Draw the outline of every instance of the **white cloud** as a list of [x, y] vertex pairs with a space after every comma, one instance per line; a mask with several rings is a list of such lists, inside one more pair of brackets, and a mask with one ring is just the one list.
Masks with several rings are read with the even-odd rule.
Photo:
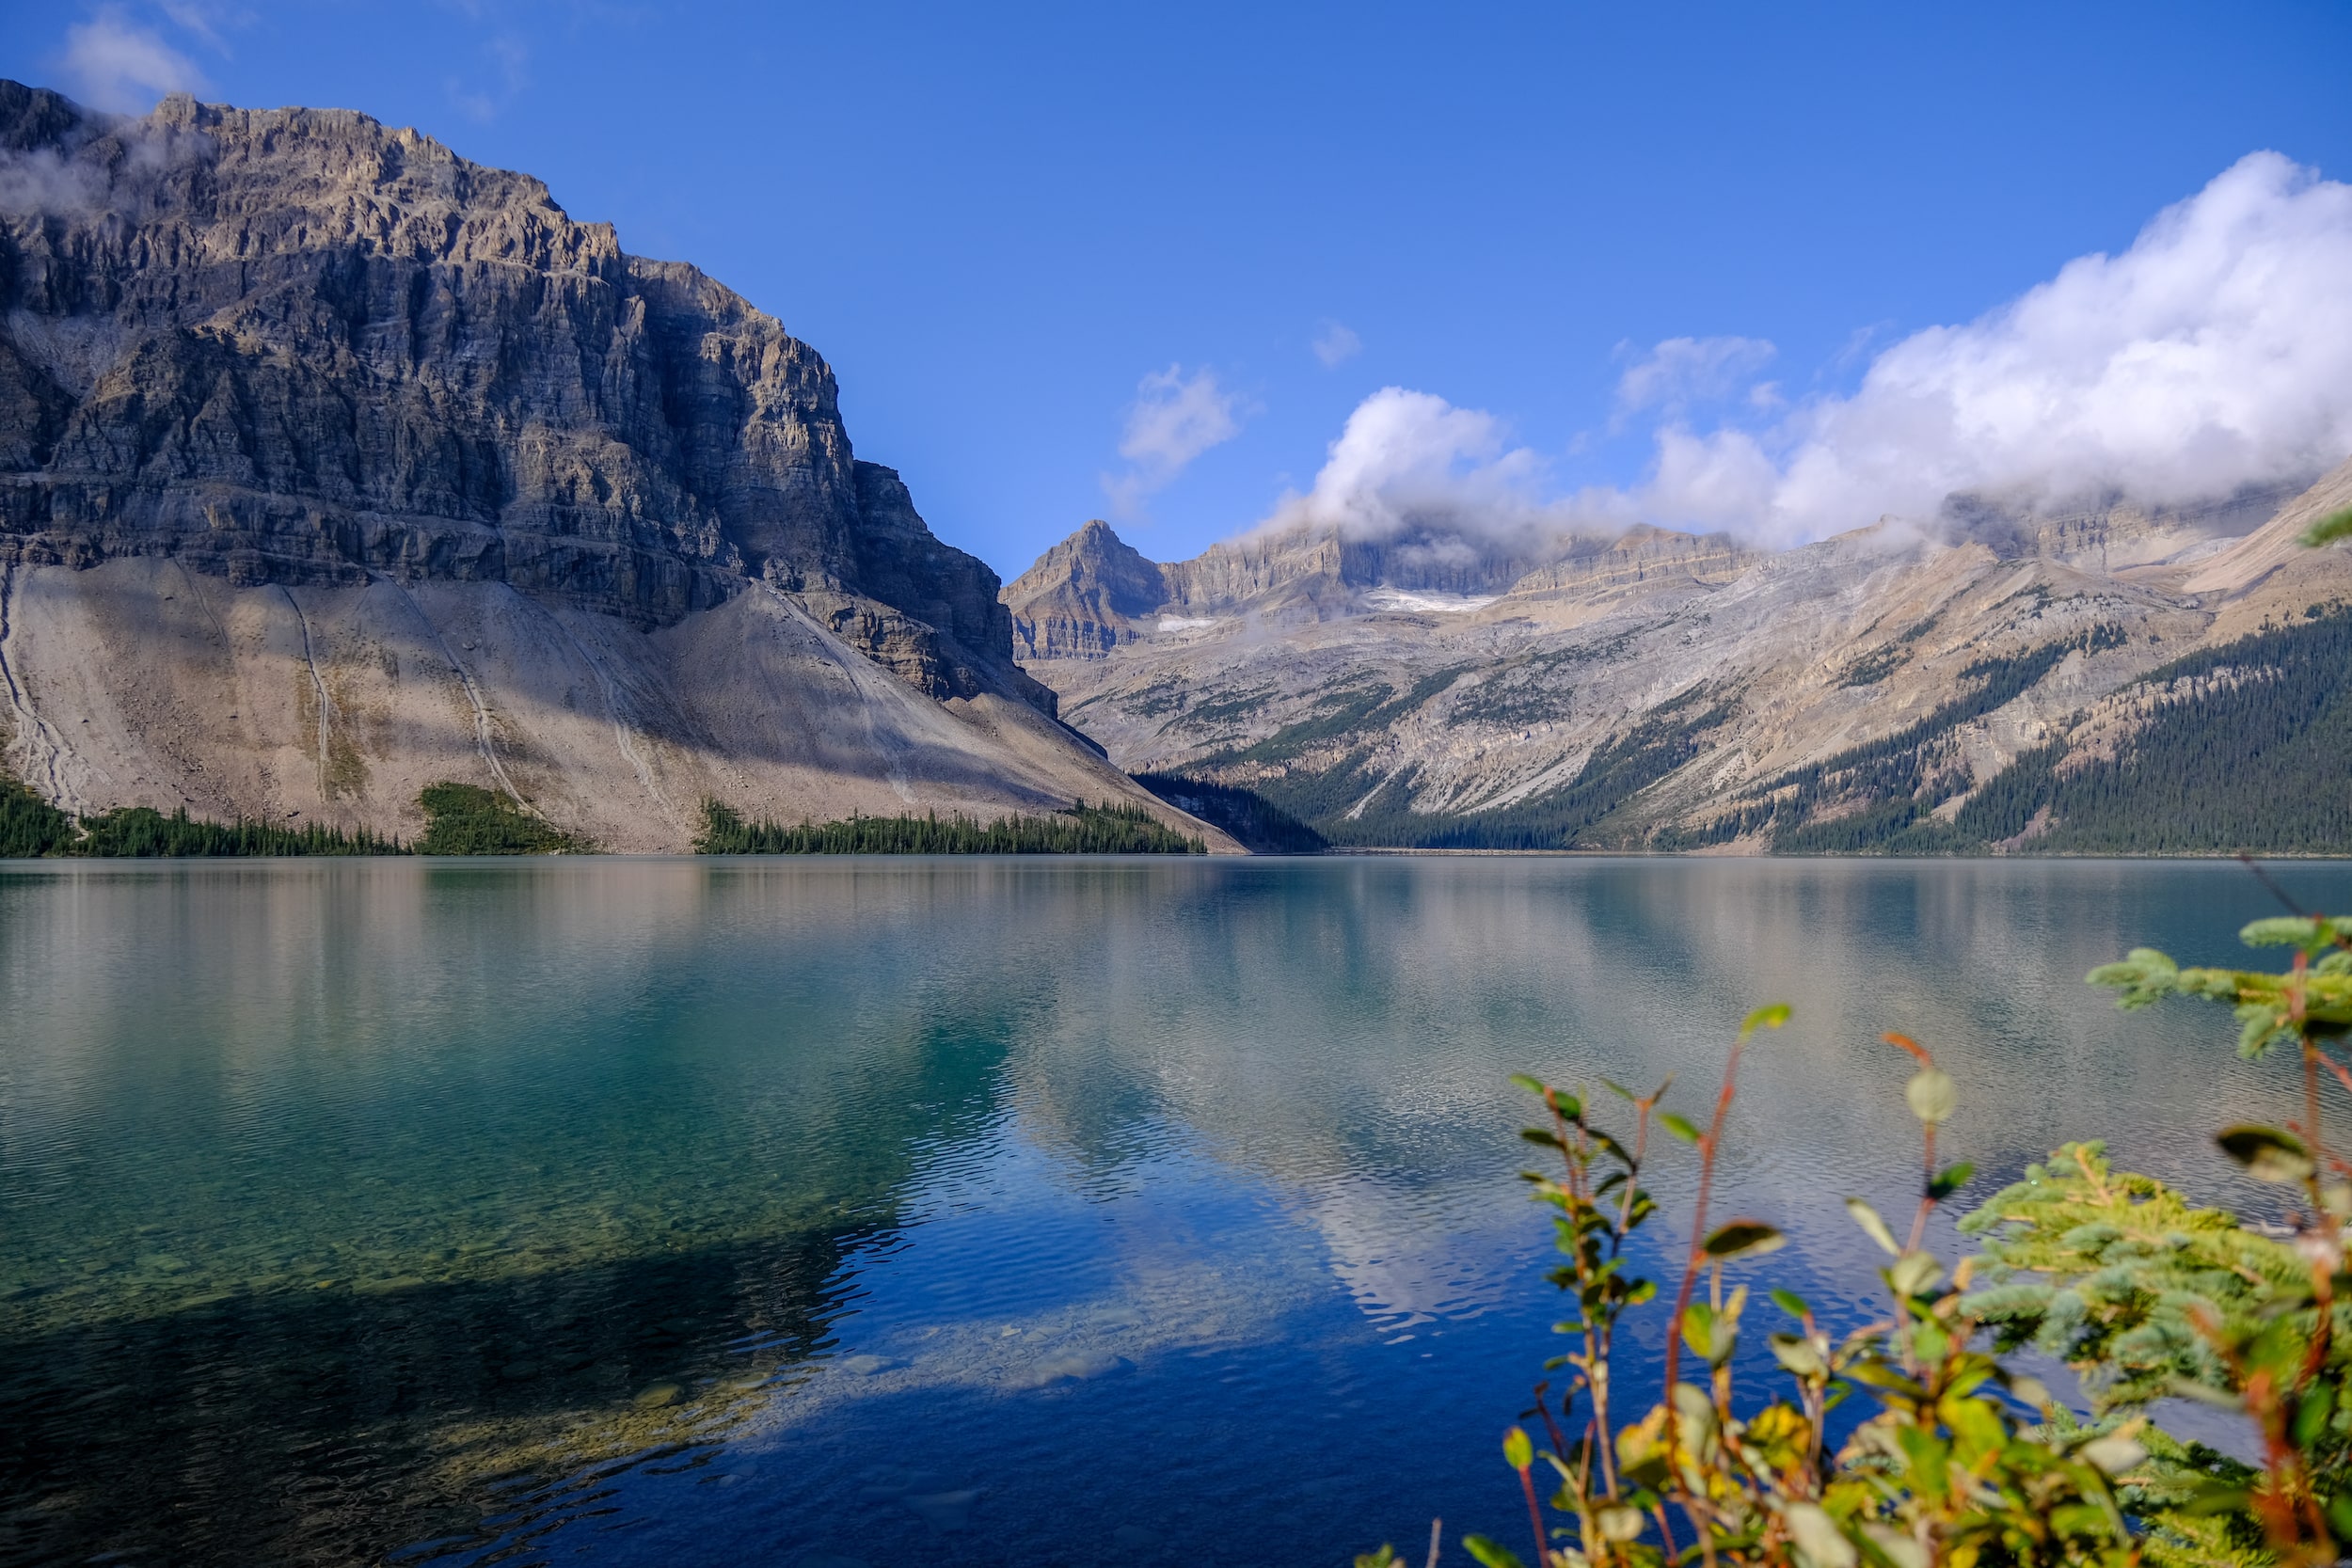
[[1336, 321], [1325, 321], [1311, 346], [1315, 356], [1327, 369], [1335, 367], [1359, 354], [1362, 347], [1361, 338], [1354, 330]]
[[157, 0], [157, 7], [169, 20], [214, 50], [225, 55], [230, 54], [223, 30], [249, 26], [255, 20], [253, 13], [244, 7], [222, 4], [215, 0]]
[[1664, 340], [1629, 367], [1619, 380], [1616, 396], [1621, 413], [1658, 407], [1677, 415], [1694, 403], [1718, 401], [1728, 397], [1776, 356], [1775, 346], [1768, 341], [1733, 336], [1698, 339], [1686, 337]]
[[146, 113], [164, 96], [173, 91], [208, 92], [211, 85], [192, 60], [165, 42], [153, 30], [132, 24], [119, 8], [109, 7], [99, 11], [90, 21], [68, 27], [60, 70], [72, 96], [95, 108], [124, 113]]
[[1130, 464], [1123, 475], [1104, 475], [1102, 482], [1116, 512], [1131, 516], [1149, 495], [1164, 487], [1200, 454], [1236, 436], [1248, 411], [1240, 396], [1223, 389], [1213, 371], [1204, 367], [1186, 375], [1181, 364], [1171, 364], [1167, 370], [1147, 374], [1138, 384], [1136, 398], [1129, 409], [1118, 451]]
[[1926, 518], [1954, 491], [2054, 502], [2114, 488], [2148, 503], [2185, 502], [2312, 473], [2352, 455], [2352, 189], [2269, 151], [2245, 157], [2193, 197], [2161, 213], [2122, 254], [2082, 256], [2017, 300], [1963, 325], [1921, 330], [1878, 354], [1853, 395], [1810, 401], [1772, 430], [1661, 431], [1656, 478], [1633, 499], [1659, 521], [1730, 525], [1778, 542], [1818, 537], [1895, 515]]
[[[1597, 486], [1564, 499], [1546, 489], [1546, 464], [1530, 451], [1510, 448], [1495, 417], [1398, 388], [1384, 388], [1358, 407], [1308, 495], [1285, 495], [1268, 524], [1318, 523], [1382, 536], [1437, 518], [1490, 536], [1538, 528], [1586, 531], [1646, 520], [1676, 528], [1725, 529], [1777, 545], [1820, 538], [1896, 515], [1928, 523], [1953, 493], [1972, 492], [2017, 503], [2058, 503], [2113, 491], [2152, 505], [2221, 498], [2246, 486], [2309, 477], [2352, 455], [2352, 189], [2272, 152], [2255, 152], [2153, 219], [2124, 252], [2082, 256], [2022, 296], [1967, 324], [1921, 330], [1877, 352], [1851, 395], [1791, 399], [1785, 384], [1754, 379], [1774, 356], [1771, 343], [1749, 338], [1670, 339], [1634, 359], [1618, 382], [1616, 421], [1642, 411], [1658, 420], [1651, 475], [1630, 490]], [[1847, 356], [1864, 353], [1874, 327], [1849, 342]]]
[[1504, 424], [1489, 412], [1457, 407], [1432, 394], [1390, 386], [1369, 396], [1354, 410], [1307, 495], [1286, 495], [1263, 527], [1283, 528], [1303, 525], [1337, 528], [1357, 537], [1386, 538], [1417, 526], [1474, 527], [1486, 531], [1532, 523], [1545, 511], [1536, 496], [1547, 474], [1542, 460], [1529, 449], [1510, 445]]

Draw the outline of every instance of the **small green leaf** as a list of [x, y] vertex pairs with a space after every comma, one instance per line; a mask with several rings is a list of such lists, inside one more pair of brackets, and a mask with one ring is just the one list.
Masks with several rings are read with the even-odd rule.
[[1503, 1454], [1507, 1465], [1515, 1470], [1524, 1470], [1532, 1465], [1534, 1452], [1531, 1439], [1523, 1428], [1514, 1426], [1506, 1432], [1502, 1445]]
[[1484, 1568], [1525, 1568], [1518, 1558], [1509, 1549], [1483, 1535], [1471, 1534], [1462, 1537], [1462, 1544]]
[[2312, 1387], [2296, 1410], [2292, 1429], [2296, 1445], [2308, 1451], [2317, 1446], [2328, 1433], [2333, 1407], [2333, 1397], [2329, 1388], [2323, 1383]]
[[1600, 1508], [1596, 1514], [1596, 1524], [1604, 1539], [1613, 1543], [1626, 1543], [1637, 1539], [1645, 1527], [1644, 1517], [1636, 1508], [1621, 1506]]
[[1932, 1126], [1948, 1120], [1956, 1108], [1957, 1091], [1953, 1081], [1940, 1069], [1929, 1067], [1915, 1074], [1906, 1086], [1906, 1101], [1914, 1114], [1921, 1122]]
[[1384, 1543], [1376, 1552], [1358, 1555], [1354, 1560], [1355, 1568], [1395, 1568], [1400, 1561], [1395, 1553], [1391, 1544]]
[[1855, 1568], [1859, 1553], [1830, 1514], [1817, 1504], [1809, 1502], [1790, 1503], [1782, 1513], [1791, 1539], [1811, 1568]]
[[2285, 1184], [2301, 1181], [2311, 1174], [2314, 1165], [2301, 1141], [2282, 1130], [2256, 1124], [2240, 1124], [2223, 1129], [2216, 1137], [2217, 1145], [2258, 1180]]
[[1937, 1259], [1926, 1252], [1911, 1252], [1901, 1256], [1888, 1273], [1889, 1281], [1899, 1295], [1907, 1298], [1917, 1296], [1932, 1287], [1943, 1275], [1943, 1267]]
[[1931, 1199], [1940, 1203], [1965, 1185], [1974, 1174], [1973, 1164], [1962, 1162], [1947, 1167], [1929, 1184], [1928, 1192]]
[[1786, 1244], [1786, 1237], [1772, 1226], [1754, 1220], [1734, 1220], [1718, 1228], [1705, 1239], [1702, 1250], [1709, 1258], [1722, 1262], [1745, 1257], [1762, 1256]]
[[2135, 1440], [2118, 1433], [2096, 1439], [2087, 1444], [2079, 1450], [2081, 1457], [2110, 1478], [2121, 1476], [2145, 1461], [2148, 1456], [2147, 1449]]
[[1804, 1337], [1778, 1332], [1770, 1337], [1769, 1343], [1774, 1357], [1785, 1370], [1799, 1377], [1818, 1377], [1825, 1369], [1825, 1364], [1817, 1346]]
[[1772, 1300], [1785, 1312], [1801, 1320], [1810, 1315], [1809, 1304], [1794, 1292], [1781, 1288], [1773, 1288], [1769, 1292]]
[[1666, 1112], [1659, 1115], [1660, 1124], [1669, 1132], [1685, 1142], [1695, 1145], [1702, 1136], [1700, 1130], [1687, 1118], [1676, 1113]]
[[1510, 1076], [1509, 1082], [1540, 1099], [1547, 1098], [1548, 1088], [1542, 1082], [1530, 1075], [1522, 1073], [1515, 1073]]
[[1785, 1025], [1792, 1013], [1788, 1005], [1776, 1003], [1760, 1007], [1751, 1012], [1741, 1023], [1740, 1036], [1744, 1038], [1759, 1029], [1776, 1029]]
[[1901, 1252], [1885, 1222], [1870, 1204], [1857, 1196], [1846, 1200], [1845, 1207], [1857, 1225], [1885, 1252], [1892, 1257]]
[[1685, 1309], [1682, 1324], [1682, 1338], [1692, 1353], [1703, 1360], [1712, 1360], [1714, 1344], [1714, 1313], [1706, 1303], [1694, 1303]]

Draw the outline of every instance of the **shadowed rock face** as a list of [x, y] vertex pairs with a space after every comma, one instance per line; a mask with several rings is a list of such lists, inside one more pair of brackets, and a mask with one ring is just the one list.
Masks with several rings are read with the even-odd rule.
[[433, 141], [346, 111], [237, 111], [174, 97], [144, 119], [97, 115], [52, 93], [0, 81], [0, 770], [77, 813], [131, 805], [416, 836], [421, 788], [446, 779], [499, 789], [563, 830], [618, 851], [688, 848], [707, 800], [783, 821], [932, 811], [989, 817], [1115, 800], [1200, 832], [1053, 720], [1055, 697], [1013, 664], [1011, 617], [986, 565], [933, 537], [894, 470], [854, 459], [823, 358], [693, 267], [628, 256], [608, 226], [574, 223], [535, 179], [471, 165]]
[[816, 352], [696, 268], [626, 255], [609, 226], [573, 222], [536, 179], [469, 164], [432, 140], [346, 111], [239, 111], [174, 97], [143, 120], [96, 115], [49, 92], [0, 82], [0, 561], [85, 566], [118, 556], [162, 555], [237, 584], [358, 586], [371, 578], [495, 582], [652, 628], [722, 603], [756, 579], [799, 596], [827, 627], [932, 696], [1017, 695], [1050, 709], [1050, 700], [1010, 663], [1010, 626], [987, 566], [932, 538], [892, 471], [853, 460], [829, 367]]

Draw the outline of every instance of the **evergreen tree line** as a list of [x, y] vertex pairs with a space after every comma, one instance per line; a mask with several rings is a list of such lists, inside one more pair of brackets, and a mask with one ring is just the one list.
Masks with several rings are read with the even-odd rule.
[[109, 858], [398, 855], [411, 852], [397, 840], [381, 838], [364, 830], [349, 832], [314, 823], [297, 828], [241, 818], [227, 824], [191, 817], [184, 806], [168, 816], [148, 807], [126, 807], [78, 818], [56, 807], [15, 780], [0, 779], [0, 858], [72, 857]]
[[[1931, 816], [1937, 796], [1949, 792], [1932, 772], [1933, 752], [1921, 749], [1913, 776], [1822, 767], [1838, 789], [1798, 793], [1772, 804], [1782, 824], [1772, 839], [1776, 853], [1982, 854], [2034, 829], [2017, 847], [2035, 853], [2193, 854], [2238, 851], [2342, 853], [2352, 847], [2352, 690], [2342, 678], [2352, 666], [2352, 610], [2313, 606], [2302, 620], [2185, 656], [2152, 672], [2137, 685], [2157, 699], [2156, 710], [2109, 755], [2075, 755], [2062, 739], [2023, 753], [1972, 794], [1948, 823]], [[1839, 793], [1882, 794], [1858, 813], [1808, 822], [1795, 814]], [[1750, 807], [1693, 839], [1772, 826], [1775, 811]]]
[[2341, 853], [2352, 849], [2352, 609], [2339, 608], [2172, 661], [2142, 683], [2162, 696], [2171, 685], [2234, 671], [2240, 677], [2163, 704], [2113, 756], [2090, 756], [2069, 768], [2062, 741], [2024, 754], [1979, 790], [1957, 815], [1952, 827], [1979, 843], [2013, 837], [2047, 808], [2049, 828], [2027, 842], [2034, 850], [2084, 853], [2170, 853], [2244, 850]]
[[1205, 853], [1205, 841], [1171, 831], [1140, 807], [1077, 803], [1070, 809], [1044, 816], [1011, 816], [985, 823], [961, 814], [867, 817], [788, 826], [766, 820], [748, 821], [733, 809], [714, 800], [704, 805], [705, 827], [694, 842], [697, 854], [941, 854]]

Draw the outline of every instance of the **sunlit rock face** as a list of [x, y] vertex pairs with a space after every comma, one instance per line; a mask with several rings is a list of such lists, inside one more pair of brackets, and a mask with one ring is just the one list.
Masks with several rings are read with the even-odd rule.
[[1613, 536], [1497, 537], [1437, 525], [1359, 540], [1337, 529], [1261, 531], [1175, 564], [1147, 562], [1097, 522], [1062, 543], [1006, 590], [1025, 666], [1060, 693], [1064, 715], [1129, 769], [1184, 773], [1257, 791], [1341, 842], [1446, 847], [1942, 850], [2026, 847], [2051, 825], [2047, 816], [1994, 820], [1984, 787], [2026, 758], [2062, 774], [2119, 754], [2175, 700], [2204, 704], [2217, 687], [2150, 694], [2141, 678], [2187, 654], [2352, 602], [2352, 555], [2296, 546], [2297, 532], [2352, 498], [2352, 464], [2310, 485], [2249, 492], [2198, 507], [2147, 508], [2110, 495], [2055, 509], [1955, 495], [1933, 518], [1881, 524], [1788, 550], [1641, 526]]
[[[994, 573], [932, 535], [894, 470], [855, 458], [823, 357], [694, 267], [627, 255], [610, 226], [574, 222], [535, 178], [471, 164], [431, 139], [342, 110], [242, 111], [173, 97], [147, 118], [102, 116], [48, 91], [0, 82], [0, 661], [9, 665], [7, 770], [75, 807], [134, 803], [414, 830], [413, 780], [451, 771], [574, 812], [613, 847], [682, 847], [703, 798], [781, 814], [1033, 809], [1133, 792], [1052, 720], [1054, 696], [1018, 669]], [[889, 671], [912, 704], [878, 690], [843, 659]]]

